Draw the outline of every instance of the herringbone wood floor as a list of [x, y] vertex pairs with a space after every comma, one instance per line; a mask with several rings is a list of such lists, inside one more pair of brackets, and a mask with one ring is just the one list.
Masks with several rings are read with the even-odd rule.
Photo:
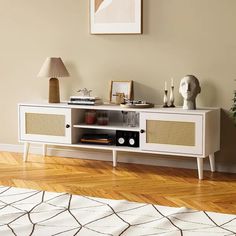
[[90, 161], [77, 159], [56, 157], [49, 157], [43, 158], [42, 156], [30, 155], [28, 163], [22, 162], [22, 154], [4, 152], [0, 152], [0, 185], [7, 186], [12, 186], [42, 190], [61, 192], [67, 192], [75, 194], [116, 199], [124, 199], [132, 201], [151, 203], [162, 205], [179, 207], [184, 206], [196, 209], [236, 214], [236, 174], [230, 174], [205, 172], [203, 181], [198, 180], [196, 170], [177, 169], [171, 168], [119, 163], [117, 168], [112, 168], [112, 162]]

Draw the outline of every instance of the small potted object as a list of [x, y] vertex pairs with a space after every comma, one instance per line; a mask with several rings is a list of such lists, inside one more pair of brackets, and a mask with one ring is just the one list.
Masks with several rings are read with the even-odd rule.
[[88, 124], [95, 124], [96, 122], [96, 111], [92, 110], [88, 110], [90, 111], [86, 111], [85, 114], [85, 123]]
[[99, 112], [97, 116], [97, 124], [100, 125], [108, 125], [109, 120], [108, 113], [106, 112]]

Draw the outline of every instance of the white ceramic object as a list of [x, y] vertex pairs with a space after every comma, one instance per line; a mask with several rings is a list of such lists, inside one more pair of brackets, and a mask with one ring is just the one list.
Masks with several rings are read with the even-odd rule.
[[201, 92], [201, 88], [198, 79], [193, 75], [188, 75], [181, 79], [180, 84], [179, 91], [183, 97], [184, 99], [183, 105], [183, 109], [188, 110], [195, 110], [196, 108], [196, 99], [197, 95]]

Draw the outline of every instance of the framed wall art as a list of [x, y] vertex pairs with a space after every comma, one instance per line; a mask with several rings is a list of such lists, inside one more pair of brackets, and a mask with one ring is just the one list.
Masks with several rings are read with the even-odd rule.
[[90, 30], [91, 34], [142, 34], [142, 26], [141, 22], [142, 18], [142, 0], [90, 0]]
[[117, 101], [121, 99], [118, 98], [121, 96], [127, 99], [133, 99], [133, 81], [131, 80], [129, 81], [110, 81], [110, 88], [109, 99], [111, 103], [120, 103]]

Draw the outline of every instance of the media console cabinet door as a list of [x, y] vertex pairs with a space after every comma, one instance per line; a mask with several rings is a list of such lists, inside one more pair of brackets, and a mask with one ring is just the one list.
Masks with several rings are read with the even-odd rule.
[[140, 134], [140, 145], [142, 150], [154, 151], [172, 154], [180, 154], [203, 155], [203, 116], [201, 115], [182, 114], [164, 113], [140, 113], [140, 128], [145, 131]]
[[67, 143], [71, 143], [71, 109], [63, 108], [36, 107], [26, 106], [20, 106], [19, 111], [19, 123], [20, 141], [35, 141], [44, 142]]

